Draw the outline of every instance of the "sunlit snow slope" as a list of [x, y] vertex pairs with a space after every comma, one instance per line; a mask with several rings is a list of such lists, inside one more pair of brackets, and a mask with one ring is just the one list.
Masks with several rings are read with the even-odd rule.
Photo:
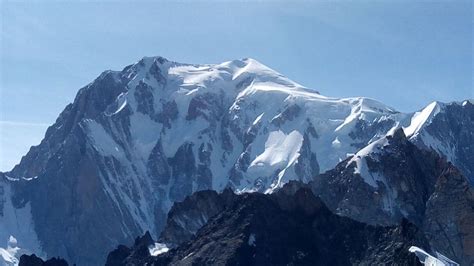
[[[442, 112], [429, 110], [414, 115], [401, 113], [370, 98], [331, 98], [320, 95], [316, 90], [303, 87], [253, 59], [234, 60], [220, 64], [197, 65], [172, 62], [160, 57], [146, 57], [120, 71], [107, 71], [79, 91], [73, 103], [68, 105], [48, 131], [40, 145], [32, 148], [17, 167], [5, 174], [5, 181], [13, 187], [15, 199], [14, 206], [19, 209], [30, 208], [35, 230], [43, 250], [48, 254], [59, 255], [81, 264], [92, 264], [105, 259], [103, 252], [128, 241], [148, 230], [155, 235], [162, 229], [166, 215], [173, 203], [198, 190], [211, 189], [220, 191], [229, 186], [237, 192], [272, 192], [290, 180], [310, 181], [319, 173], [330, 169], [362, 148], [400, 127], [412, 132], [413, 136], [424, 136], [421, 132]], [[469, 101], [463, 108], [473, 108]]]

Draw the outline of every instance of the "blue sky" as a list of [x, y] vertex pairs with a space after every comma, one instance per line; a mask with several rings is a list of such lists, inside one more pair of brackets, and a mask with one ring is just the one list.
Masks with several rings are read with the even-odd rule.
[[0, 0], [1, 33], [0, 64], [0, 170], [9, 170], [31, 146], [40, 142], [48, 125], [53, 123], [60, 111], [73, 100], [77, 90], [91, 81], [105, 69], [118, 70], [144, 56], [160, 55], [174, 61], [192, 63], [216, 63], [239, 58], [252, 57], [305, 86], [319, 90], [323, 95], [336, 97], [365, 96], [377, 99], [401, 111], [414, 111], [435, 100], [448, 101], [473, 98], [473, 7], [470, 1], [413, 2], [409, 1], [341, 1], [331, 2], [291, 1], [225, 2], [221, 1], [137, 2], [110, 1], [102, 2], [80, 1], [29, 2]]

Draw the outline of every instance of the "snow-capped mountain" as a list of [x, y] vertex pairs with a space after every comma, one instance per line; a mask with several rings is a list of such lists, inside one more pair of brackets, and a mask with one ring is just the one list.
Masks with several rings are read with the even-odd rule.
[[[296, 83], [253, 59], [236, 60], [214, 65], [197, 65], [172, 62], [160, 57], [147, 57], [121, 71], [107, 71], [79, 91], [73, 103], [67, 106], [47, 132], [41, 144], [32, 148], [12, 171], [5, 173], [0, 185], [4, 212], [10, 208], [20, 216], [3, 216], [2, 238], [12, 233], [20, 243], [28, 243], [32, 251], [61, 256], [80, 265], [93, 265], [105, 261], [106, 252], [120, 243], [131, 243], [135, 237], [148, 230], [156, 237], [163, 229], [167, 213], [174, 202], [181, 201], [193, 192], [206, 189], [221, 191], [228, 186], [237, 192], [261, 192], [270, 193], [281, 187], [290, 180], [311, 181], [320, 173], [331, 169], [366, 146], [401, 128], [405, 129], [412, 140], [425, 148], [433, 148], [452, 161], [472, 179], [473, 166], [470, 162], [474, 144], [472, 115], [474, 108], [471, 101], [448, 104], [434, 103], [417, 113], [401, 113], [377, 101], [366, 98], [330, 98]], [[19, 217], [23, 225], [18, 227], [13, 217]], [[445, 126], [444, 120], [452, 121], [453, 126]], [[25, 235], [24, 230], [34, 232]]]
[[[361, 222], [376, 225], [395, 225], [406, 219], [415, 224], [429, 241], [431, 248], [454, 259], [462, 265], [471, 265], [474, 261], [474, 257], [471, 251], [474, 250], [474, 190], [469, 184], [467, 179], [458, 169], [434, 152], [419, 148], [408, 140], [401, 128], [374, 142], [347, 159], [338, 164], [335, 168], [317, 176], [309, 185], [295, 180], [286, 184], [282, 190], [295, 192], [301, 187], [311, 187], [314, 195], [319, 196], [333, 212]], [[167, 223], [157, 242], [167, 246], [180, 248], [188, 246], [187, 242], [196, 242], [195, 236], [200, 234], [203, 227], [221, 225], [216, 221], [227, 208], [232, 212], [240, 212], [235, 203], [232, 191], [228, 189], [221, 194], [211, 191], [195, 193], [181, 202], [174, 204], [168, 215]], [[226, 234], [214, 237], [212, 241], [224, 241]], [[292, 200], [287, 199], [280, 202], [291, 206]], [[307, 208], [315, 207], [308, 203]]]
[[422, 110], [413, 115], [410, 126], [404, 129], [407, 136], [409, 136], [411, 141], [423, 148], [432, 149], [444, 157], [455, 165], [467, 176], [472, 186], [474, 183], [474, 100], [466, 100], [462, 102], [456, 102], [448, 104], [437, 102], [432, 103]]

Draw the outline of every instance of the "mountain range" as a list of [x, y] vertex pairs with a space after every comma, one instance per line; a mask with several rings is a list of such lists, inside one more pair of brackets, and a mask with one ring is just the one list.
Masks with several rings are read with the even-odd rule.
[[[190, 205], [191, 214], [171, 221], [177, 208], [197, 191], [233, 192], [237, 194], [236, 207], [254, 206], [256, 210], [268, 204], [275, 208], [268, 212], [285, 209], [285, 203], [264, 194], [277, 195], [291, 181], [296, 181], [302, 187], [309, 186], [314, 210], [308, 213], [295, 212], [294, 222], [308, 214], [313, 220], [316, 213], [323, 212], [335, 219], [333, 214], [350, 218], [356, 234], [360, 228], [387, 226], [392, 229], [376, 229], [384, 238], [374, 238], [372, 244], [405, 237], [394, 231], [403, 222], [421, 230], [427, 249], [439, 252], [458, 262], [468, 265], [474, 263], [474, 100], [448, 103], [434, 102], [415, 112], [403, 113], [370, 98], [335, 98], [323, 96], [316, 90], [302, 86], [253, 59], [236, 60], [217, 64], [196, 65], [173, 62], [161, 57], [146, 57], [120, 71], [106, 71], [79, 91], [74, 101], [64, 109], [38, 146], [33, 146], [14, 168], [0, 175], [0, 239], [8, 240], [12, 235], [25, 251], [45, 257], [59, 256], [78, 265], [101, 265], [105, 263], [108, 253], [121, 244], [132, 245], [136, 237], [148, 231], [151, 236], [177, 249], [164, 255], [163, 261], [173, 261], [186, 251], [180, 245], [204, 235], [203, 230], [216, 230], [217, 213]], [[378, 262], [369, 253], [368, 257], [350, 257], [348, 261]], [[237, 230], [241, 227], [230, 221], [220, 229]], [[240, 213], [226, 208], [220, 210], [230, 216]], [[274, 234], [274, 229], [268, 228], [267, 234]], [[286, 224], [296, 234], [302, 233]], [[259, 210], [250, 217], [262, 215]], [[282, 221], [285, 214], [275, 217]], [[237, 257], [249, 254], [233, 253]], [[261, 257], [267, 253], [254, 253]]]

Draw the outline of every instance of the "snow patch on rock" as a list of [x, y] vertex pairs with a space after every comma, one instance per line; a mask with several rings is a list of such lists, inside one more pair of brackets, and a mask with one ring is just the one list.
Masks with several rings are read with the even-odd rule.
[[436, 256], [434, 256], [430, 254], [424, 250], [420, 248], [415, 246], [411, 246], [408, 251], [414, 253], [422, 264], [426, 266], [459, 266], [459, 264], [453, 261], [441, 254], [437, 252]]
[[378, 188], [377, 181], [385, 182], [383, 176], [375, 172], [370, 172], [367, 165], [366, 158], [367, 156], [374, 155], [378, 152], [385, 146], [389, 143], [386, 137], [385, 137], [373, 142], [365, 147], [359, 151], [347, 162], [347, 167], [354, 162], [356, 165], [354, 169], [354, 173], [359, 174], [363, 178], [365, 182], [373, 187]]
[[149, 251], [151, 256], [157, 256], [161, 254], [165, 253], [169, 251], [169, 247], [165, 244], [161, 243], [156, 243], [153, 245], [149, 246]]

